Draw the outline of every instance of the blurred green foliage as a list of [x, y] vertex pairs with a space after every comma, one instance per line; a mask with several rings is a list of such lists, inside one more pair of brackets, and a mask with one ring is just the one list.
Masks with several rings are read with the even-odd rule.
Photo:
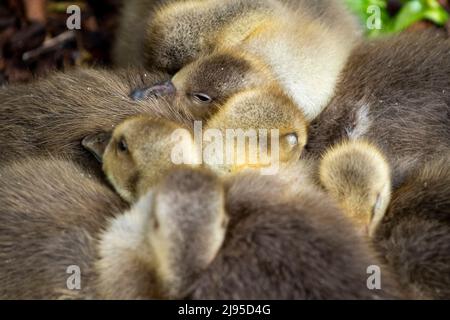
[[395, 16], [391, 16], [388, 11], [388, 0], [345, 0], [352, 11], [360, 17], [362, 23], [366, 26], [367, 34], [370, 37], [377, 36], [388, 33], [393, 33], [401, 31], [413, 24], [422, 20], [428, 20], [440, 26], [444, 25], [449, 20], [449, 14], [440, 4], [437, 0], [401, 0], [402, 5], [401, 8]]

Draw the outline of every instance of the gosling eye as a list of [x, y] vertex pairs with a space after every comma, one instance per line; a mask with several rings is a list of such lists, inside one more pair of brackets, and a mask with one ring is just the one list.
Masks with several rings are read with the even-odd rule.
[[298, 137], [296, 133], [290, 133], [285, 136], [285, 139], [289, 145], [293, 147], [297, 145], [298, 145]]
[[204, 104], [210, 103], [212, 102], [212, 98], [208, 95], [203, 93], [194, 93], [193, 92], [192, 97], [196, 102]]
[[173, 68], [172, 68], [165, 70], [168, 74], [168, 75], [172, 77], [180, 71], [180, 68], [175, 67]]
[[128, 146], [126, 142], [125, 138], [122, 138], [118, 141], [117, 146], [118, 150], [123, 153], [128, 152]]

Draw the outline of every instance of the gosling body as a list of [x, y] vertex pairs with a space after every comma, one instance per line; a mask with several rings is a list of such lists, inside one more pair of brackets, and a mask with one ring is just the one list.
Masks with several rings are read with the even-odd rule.
[[214, 258], [222, 244], [228, 221], [224, 208], [224, 193], [215, 176], [207, 172], [195, 174], [190, 171], [178, 173], [184, 176], [183, 185], [174, 185], [170, 183], [177, 178], [170, 179], [145, 195], [131, 208], [112, 191], [96, 180], [85, 175], [85, 170], [68, 159], [30, 159], [0, 168], [4, 181], [0, 198], [2, 215], [0, 254], [0, 298], [5, 299], [166, 299], [185, 297], [198, 276]]
[[[308, 165], [298, 161], [288, 166], [283, 166], [278, 174], [266, 176], [255, 170], [238, 170], [222, 178], [225, 197], [224, 209], [230, 219], [223, 244], [216, 256], [191, 285], [188, 297], [194, 299], [376, 299], [403, 297], [403, 293], [397, 289], [396, 282], [387, 267], [383, 267], [383, 290], [370, 290], [367, 286], [367, 270], [371, 265], [382, 266], [377, 254], [373, 251], [366, 237], [360, 235], [354, 226], [331, 198], [313, 184], [310, 176], [306, 172]], [[189, 175], [181, 176], [181, 179], [169, 174], [176, 181], [170, 182], [171, 190], [176, 190], [178, 186], [185, 186], [189, 181], [182, 182], [185, 177], [193, 178]], [[184, 197], [179, 193], [176, 197], [166, 198], [168, 210]], [[132, 266], [124, 268], [132, 270], [134, 258], [126, 258]], [[188, 201], [195, 201], [195, 194], [190, 194]], [[131, 252], [126, 246], [124, 252]], [[178, 170], [193, 170], [187, 168]]]
[[339, 203], [343, 211], [355, 224], [364, 235], [373, 235], [384, 216], [389, 204], [391, 195], [391, 179], [390, 168], [383, 154], [373, 145], [364, 141], [347, 141], [333, 147], [325, 153], [321, 160], [319, 167], [319, 178], [322, 185]]
[[446, 156], [438, 157], [415, 169], [392, 195], [392, 200], [385, 217], [375, 233], [373, 241], [376, 248], [383, 257], [383, 262], [388, 264], [395, 271], [401, 285], [422, 299], [450, 299], [450, 293], [450, 168], [448, 161], [450, 154]]
[[[4, 165], [0, 168], [2, 179], [0, 198], [1, 207], [0, 244], [0, 298], [5, 299], [94, 299], [98, 296], [95, 282], [98, 276], [93, 265], [98, 258], [96, 246], [99, 239], [98, 235], [109, 219], [128, 209], [128, 205], [114, 192], [89, 174], [85, 169], [65, 158], [30, 158], [15, 163]], [[81, 282], [75, 280], [79, 275]]]
[[[103, 133], [86, 137], [83, 141], [84, 147], [90, 150], [103, 164], [103, 172], [119, 194], [130, 203], [142, 196], [170, 170], [180, 164], [195, 166], [202, 165], [221, 175], [233, 174], [250, 167], [265, 170], [276, 175], [281, 166], [297, 161], [300, 157], [307, 138], [307, 123], [303, 115], [283, 92], [276, 86], [265, 86], [258, 89], [245, 91], [235, 95], [227, 101], [222, 109], [215, 114], [198, 133], [194, 124], [194, 133], [189, 126], [183, 127], [173, 122], [144, 115], [129, 118], [116, 127], [110, 138], [105, 139]], [[285, 112], [278, 112], [282, 107]]]
[[252, 55], [261, 60], [268, 66], [272, 74], [304, 113], [309, 120], [314, 119], [326, 105], [333, 94], [338, 77], [353, 47], [359, 40], [360, 33], [355, 19], [344, 9], [343, 4], [336, 1], [300, 2], [263, 0], [253, 1], [240, 0], [226, 1], [211, 0], [201, 2], [193, 1], [171, 2], [152, 13], [147, 30], [147, 36], [140, 48], [131, 50], [144, 52], [142, 59], [147, 68], [158, 67], [166, 72], [173, 74], [204, 55], [230, 48], [235, 48]]
[[[158, 82], [165, 77], [161, 74], [133, 71], [107, 71], [87, 69], [83, 69], [64, 73], [55, 73], [47, 78], [36, 81], [30, 84], [4, 87], [0, 91], [0, 140], [3, 146], [0, 156], [0, 162], [16, 161], [28, 156], [43, 156], [48, 155], [69, 157], [86, 167], [98, 166], [81, 145], [81, 140], [87, 135], [99, 132], [110, 131], [123, 120], [133, 115], [144, 113], [171, 119], [177, 118], [177, 113], [172, 111], [170, 105], [161, 99], [157, 101], [151, 100], [135, 102], [129, 98], [129, 93], [134, 87]], [[180, 117], [177, 121], [183, 121]]]
[[230, 218], [226, 239], [216, 258], [198, 280], [190, 296], [193, 299], [391, 299], [403, 296], [386, 266], [382, 268], [384, 290], [369, 290], [367, 286], [367, 268], [371, 265], [382, 266], [377, 256], [370, 247], [358, 234], [333, 201], [318, 189], [302, 181], [302, 187], [295, 193], [286, 192], [286, 181], [277, 180], [272, 176], [263, 177], [252, 173], [242, 173], [238, 180], [228, 180], [226, 208]]
[[450, 65], [450, 42], [438, 35], [426, 33], [411, 33], [365, 43], [355, 49], [344, 71], [335, 96], [323, 112], [309, 127], [309, 139], [304, 155], [318, 158], [329, 147], [343, 140], [364, 139], [374, 144], [385, 154], [392, 169], [393, 187], [398, 186], [409, 173], [409, 170], [447, 152], [450, 146]]

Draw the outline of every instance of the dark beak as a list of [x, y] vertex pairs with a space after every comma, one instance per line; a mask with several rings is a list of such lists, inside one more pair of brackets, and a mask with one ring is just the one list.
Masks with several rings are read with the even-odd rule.
[[143, 88], [135, 89], [130, 95], [131, 98], [136, 101], [141, 100], [145, 100], [150, 98], [161, 97], [175, 94], [176, 90], [176, 89], [172, 82], [169, 79], [169, 81], [159, 84], [157, 84], [151, 87], [147, 87]]
[[112, 135], [111, 132], [103, 132], [101, 133], [93, 134], [85, 137], [82, 141], [81, 143], [83, 147], [94, 155], [97, 160], [101, 163], [102, 163], [102, 158], [106, 148], [110, 140]]

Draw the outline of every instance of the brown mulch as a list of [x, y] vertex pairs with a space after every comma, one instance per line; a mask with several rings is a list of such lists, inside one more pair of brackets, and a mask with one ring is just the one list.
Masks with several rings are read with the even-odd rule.
[[[60, 70], [68, 67], [84, 65], [110, 65], [111, 61], [110, 53], [117, 22], [120, 0], [87, 0], [65, 1], [39, 0], [8, 0], [0, 2], [0, 84], [24, 82], [45, 74], [52, 70]], [[81, 10], [81, 30], [69, 31], [65, 23], [69, 16], [66, 12], [67, 6], [77, 4]]]

